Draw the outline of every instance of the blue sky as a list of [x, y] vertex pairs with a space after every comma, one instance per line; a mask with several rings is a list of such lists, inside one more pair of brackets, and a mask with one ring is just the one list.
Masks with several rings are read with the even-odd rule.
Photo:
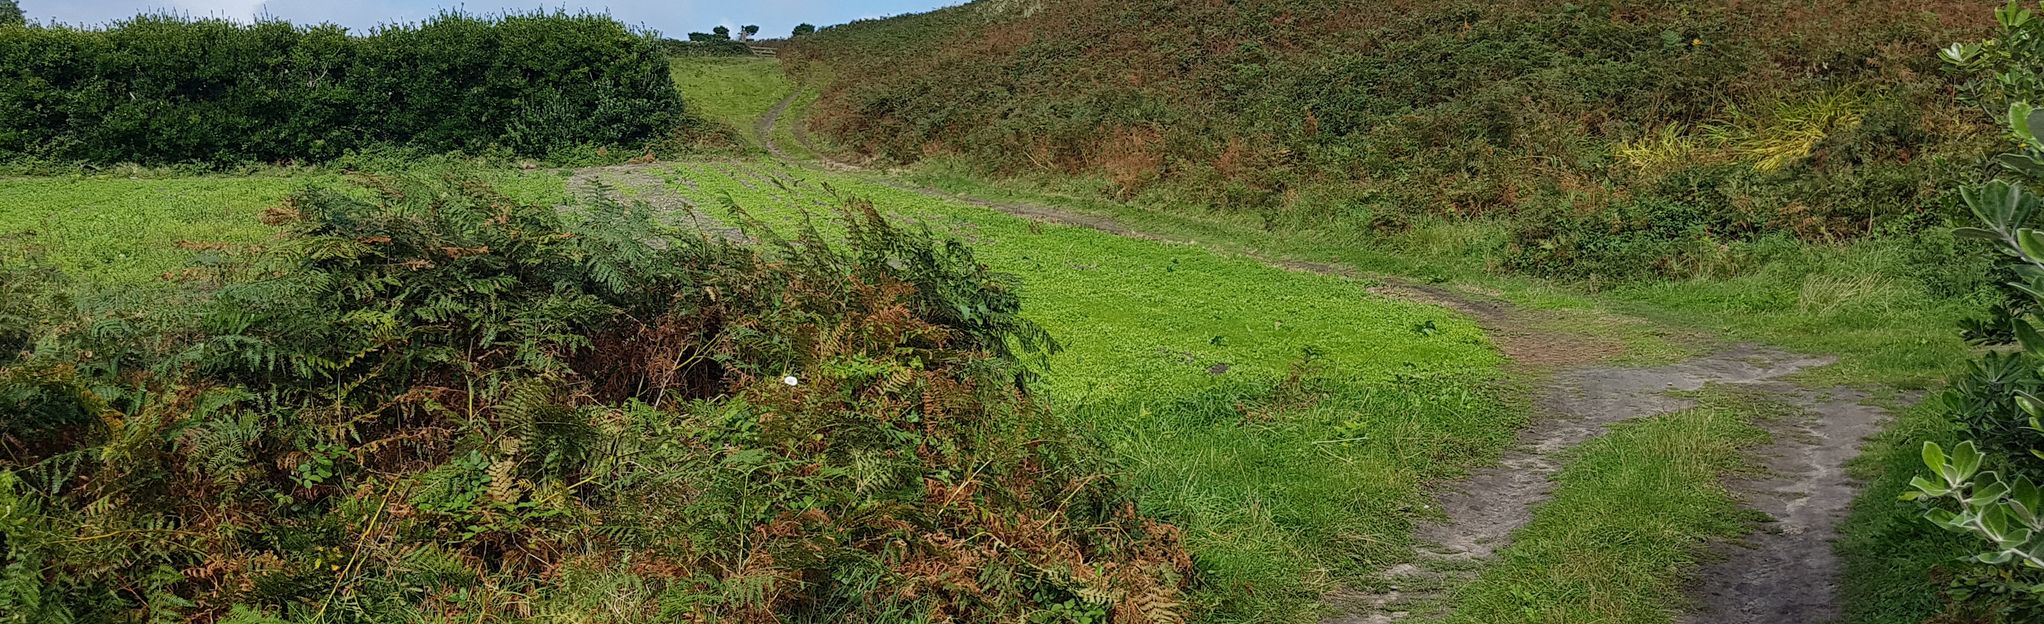
[[200, 16], [224, 17], [246, 21], [260, 14], [301, 23], [331, 22], [359, 29], [395, 21], [416, 21], [446, 8], [461, 8], [472, 13], [490, 13], [506, 9], [565, 8], [609, 13], [628, 24], [643, 25], [677, 37], [691, 31], [707, 31], [717, 25], [756, 24], [762, 26], [762, 36], [785, 36], [796, 24], [807, 22], [822, 26], [864, 18], [924, 11], [942, 6], [960, 4], [960, 0], [222, 0], [18, 0], [31, 19], [76, 24], [98, 24], [144, 12], [170, 11]]

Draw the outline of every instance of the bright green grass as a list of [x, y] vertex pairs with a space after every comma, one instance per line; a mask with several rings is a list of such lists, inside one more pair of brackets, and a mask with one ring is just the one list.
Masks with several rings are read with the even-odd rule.
[[1772, 241], [1754, 245], [1738, 276], [1614, 285], [1595, 290], [1528, 277], [1498, 274], [1490, 265], [1507, 238], [1502, 224], [1487, 221], [1423, 222], [1407, 233], [1388, 236], [1357, 234], [1351, 230], [1280, 224], [1268, 228], [1258, 215], [1221, 213], [1193, 205], [1111, 202], [1089, 193], [1084, 179], [987, 181], [954, 164], [940, 161], [920, 165], [908, 174], [915, 182], [974, 196], [1033, 201], [1116, 219], [1139, 230], [1218, 249], [1250, 251], [1274, 257], [1339, 263], [1382, 274], [1440, 280], [1490, 290], [1523, 307], [1540, 310], [1609, 310], [1646, 317], [1673, 326], [1707, 331], [1727, 339], [1759, 341], [1811, 352], [1842, 355], [1841, 365], [1826, 369], [1827, 381], [1919, 388], [1934, 384], [1971, 352], [1953, 330], [1958, 320], [1979, 310], [1978, 302], [1934, 295], [1918, 278], [1924, 262], [1940, 260], [1943, 241], [1888, 238], [1836, 244], [1797, 244]]
[[1727, 475], [1753, 470], [1742, 457], [1750, 448], [1767, 443], [1768, 433], [1755, 426], [1756, 419], [1793, 417], [1793, 408], [1717, 390], [1705, 390], [1696, 408], [1616, 425], [1610, 432], [1571, 451], [1568, 465], [1558, 476], [1554, 497], [1536, 509], [1531, 523], [1514, 534], [1513, 543], [1473, 582], [1454, 593], [1449, 624], [1650, 624], [1670, 622], [1685, 604], [1683, 589], [1702, 551], [1711, 540], [1737, 537], [1750, 527], [1734, 496], [1720, 484]]
[[[719, 162], [676, 165], [670, 187], [709, 207], [730, 201], [782, 229], [800, 221], [802, 210], [825, 211], [841, 202], [824, 189], [872, 201], [886, 213], [966, 238], [984, 263], [1022, 277], [1025, 311], [1067, 346], [1051, 360], [1045, 388], [1056, 409], [1099, 430], [1119, 453], [1143, 505], [1182, 526], [1208, 583], [1197, 598], [1209, 621], [1311, 621], [1309, 610], [1331, 583], [1408, 557], [1411, 510], [1428, 500], [1425, 487], [1492, 456], [1511, 441], [1521, 413], [1498, 399], [1499, 357], [1471, 323], [1443, 309], [1375, 297], [1351, 280], [1274, 269], [1254, 260], [1212, 253], [1198, 247], [1129, 239], [1082, 228], [1041, 224], [840, 175], [760, 163]], [[1300, 382], [1285, 382], [1298, 369]]]
[[763, 150], [754, 131], [754, 125], [758, 118], [793, 89], [793, 85], [778, 69], [778, 61], [748, 57], [678, 57], [671, 60], [671, 74], [676, 84], [682, 86], [688, 103], [692, 111], [737, 133], [755, 151]]
[[268, 240], [272, 230], [260, 222], [260, 214], [311, 179], [303, 176], [145, 179], [94, 177], [17, 178], [0, 180], [0, 241], [19, 242], [78, 284], [87, 302], [115, 305], [142, 305], [171, 285], [162, 276], [187, 265], [196, 252], [179, 246], [179, 242], [249, 244]]
[[[245, 176], [178, 177], [145, 170], [135, 177], [75, 176], [0, 178], [0, 244], [17, 245], [63, 273], [73, 283], [82, 304], [95, 308], [129, 308], [151, 306], [179, 288], [164, 275], [189, 266], [207, 244], [259, 245], [273, 239], [275, 230], [261, 223], [261, 213], [309, 184], [339, 182], [341, 174], [311, 169], [290, 169]], [[566, 197], [560, 177], [542, 172], [478, 171], [505, 193], [527, 201], [558, 203]]]
[[806, 144], [799, 140], [794, 133], [795, 124], [799, 123], [818, 99], [818, 94], [810, 90], [803, 90], [795, 95], [780, 122], [772, 128], [772, 139], [777, 147], [788, 157], [810, 161], [819, 160], [819, 155], [809, 148], [831, 149], [823, 137], [810, 134], [813, 144]]

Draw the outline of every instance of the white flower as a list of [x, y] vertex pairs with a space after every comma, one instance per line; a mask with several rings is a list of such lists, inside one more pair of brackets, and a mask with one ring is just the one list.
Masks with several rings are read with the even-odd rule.
[[782, 382], [789, 386], [795, 386], [799, 385], [799, 381], [797, 377], [791, 375], [783, 378]]

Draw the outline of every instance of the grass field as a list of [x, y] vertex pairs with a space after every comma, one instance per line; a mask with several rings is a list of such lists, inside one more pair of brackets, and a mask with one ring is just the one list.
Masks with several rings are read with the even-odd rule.
[[[1342, 263], [1370, 271], [1451, 281], [1487, 289], [1525, 308], [1545, 310], [1609, 310], [1645, 318], [1659, 326], [1707, 333], [1725, 340], [1760, 342], [1840, 357], [1838, 364], [1804, 374], [1810, 385], [1849, 385], [1900, 398], [1918, 396], [1935, 388], [1974, 352], [1953, 329], [1959, 320], [1978, 313], [1986, 305], [1963, 294], [1978, 284], [1977, 276], [1925, 274], [1968, 252], [1941, 233], [1823, 245], [1775, 245], [1743, 250], [1745, 266], [1736, 276], [1618, 284], [1595, 289], [1499, 274], [1489, 269], [1489, 254], [1504, 242], [1502, 226], [1481, 221], [1424, 223], [1404, 234], [1373, 241], [1332, 238], [1310, 227], [1268, 226], [1256, 217], [1212, 212], [1188, 205], [1123, 204], [1100, 199], [1084, 180], [1013, 180], [993, 183], [939, 163], [929, 163], [909, 174], [923, 184], [976, 196], [1052, 202], [1121, 221], [1144, 231], [1224, 249], [1252, 249], [1289, 258]], [[1936, 569], [1967, 556], [1969, 542], [1924, 524], [1917, 506], [1895, 499], [1923, 469], [1917, 453], [1924, 439], [1951, 441], [1951, 424], [1935, 409], [1904, 409], [1894, 425], [1871, 442], [1851, 470], [1868, 483], [1845, 526], [1840, 546], [1848, 569], [1843, 592], [1852, 624], [1914, 624], [1941, 609], [1938, 586], [1924, 581]], [[1521, 600], [1569, 605], [1563, 585], [1521, 585]], [[1629, 502], [1613, 490], [1597, 497], [1612, 503]], [[1579, 621], [1565, 618], [1503, 621]]]
[[[1706, 332], [1727, 340], [1764, 342], [1807, 352], [1841, 356], [1838, 364], [1803, 375], [1811, 385], [1844, 384], [1899, 398], [1920, 396], [1934, 389], [1974, 352], [1953, 329], [1959, 320], [1978, 313], [1986, 305], [1963, 294], [1978, 285], [1978, 276], [1925, 274], [1968, 252], [1942, 233], [1824, 245], [1779, 245], [1745, 250], [1747, 265], [1736, 276], [1619, 284], [1595, 290], [1497, 274], [1487, 266], [1488, 253], [1503, 243], [1502, 226], [1480, 222], [1422, 224], [1406, 234], [1373, 241], [1332, 239], [1309, 227], [1267, 227], [1254, 217], [1206, 212], [1194, 206], [1127, 205], [1093, 198], [1084, 184], [1070, 181], [985, 181], [936, 164], [912, 173], [919, 181], [944, 189], [984, 196], [1052, 201], [1131, 224], [1140, 229], [1220, 248], [1257, 249], [1293, 258], [1338, 262], [1388, 274], [1430, 277], [1487, 288], [1525, 308], [1554, 310], [1606, 309], [1646, 318], [1660, 326]], [[1924, 439], [1952, 442], [1953, 428], [1935, 409], [1903, 409], [1897, 423], [1872, 441], [1850, 469], [1869, 484], [1842, 530], [1848, 622], [1855, 624], [1914, 624], [1942, 608], [1937, 585], [1922, 580], [1967, 555], [1969, 542], [1924, 524], [1917, 506], [1895, 499], [1923, 469], [1917, 453]]]
[[279, 175], [251, 177], [140, 178], [82, 177], [15, 178], [0, 181], [0, 241], [17, 241], [23, 248], [40, 252], [84, 290], [82, 299], [118, 306], [143, 304], [169, 286], [162, 276], [187, 265], [197, 253], [192, 243], [254, 244], [268, 239], [271, 231], [258, 220], [262, 211], [275, 205], [291, 192], [321, 175]]
[[777, 60], [748, 57], [691, 57], [671, 60], [673, 81], [679, 85], [689, 85], [687, 102], [694, 114], [721, 125], [741, 138], [753, 152], [764, 151], [753, 130], [752, 122], [793, 89], [793, 84], [780, 72]]

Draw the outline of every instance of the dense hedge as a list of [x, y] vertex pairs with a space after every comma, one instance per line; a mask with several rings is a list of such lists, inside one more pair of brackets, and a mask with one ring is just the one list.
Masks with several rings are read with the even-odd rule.
[[678, 56], [752, 56], [751, 48], [743, 42], [729, 39], [685, 40], [666, 39], [661, 41], [662, 48], [668, 54]]
[[39, 27], [0, 29], [0, 158], [28, 156], [77, 161], [154, 163], [325, 160], [362, 147], [403, 146], [436, 151], [507, 149], [522, 155], [541, 155], [572, 145], [637, 145], [673, 132], [687, 119], [656, 40], [605, 16], [554, 13], [481, 18], [449, 13], [416, 25], [385, 26], [359, 37], [332, 25], [307, 27], [278, 22], [251, 24], [145, 15], [98, 30]]

